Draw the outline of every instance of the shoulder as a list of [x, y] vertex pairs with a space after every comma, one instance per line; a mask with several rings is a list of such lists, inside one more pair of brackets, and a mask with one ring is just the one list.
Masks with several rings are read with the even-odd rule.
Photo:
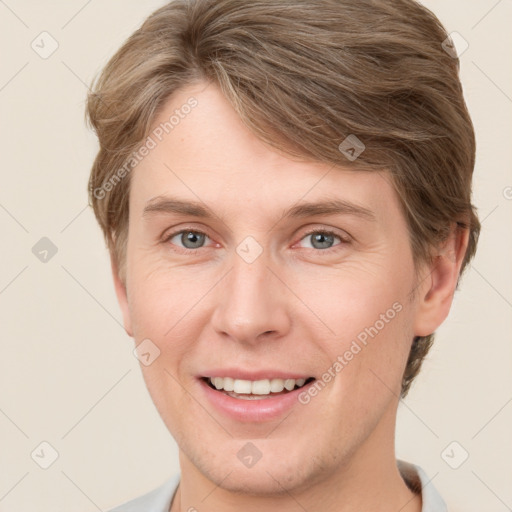
[[421, 493], [423, 505], [422, 506], [422, 512], [447, 512], [447, 507], [444, 501], [433, 484], [431, 478], [429, 478], [422, 468], [414, 464], [399, 460], [397, 462], [398, 468], [405, 482], [412, 491], [417, 493]]
[[180, 480], [180, 473], [172, 477], [159, 487], [150, 492], [123, 504], [109, 511], [110, 512], [168, 512], [171, 502]]

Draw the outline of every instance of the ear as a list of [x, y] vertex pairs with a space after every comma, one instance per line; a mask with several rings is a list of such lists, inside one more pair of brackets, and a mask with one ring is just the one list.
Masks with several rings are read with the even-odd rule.
[[126, 333], [131, 337], [133, 337], [133, 334], [130, 313], [127, 296], [126, 286], [120, 277], [118, 268], [117, 264], [113, 255], [111, 253], [110, 257], [111, 261], [111, 266], [112, 272], [116, 295], [122, 312], [123, 318], [123, 322]]
[[469, 237], [469, 229], [453, 225], [449, 236], [439, 249], [431, 265], [425, 266], [421, 273], [418, 297], [416, 316], [414, 322], [414, 336], [427, 336], [431, 334], [439, 327], [449, 314], [453, 298], [457, 285], [461, 267], [467, 248]]

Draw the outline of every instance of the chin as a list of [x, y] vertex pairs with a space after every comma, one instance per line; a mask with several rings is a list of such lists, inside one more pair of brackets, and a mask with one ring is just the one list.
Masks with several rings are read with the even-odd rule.
[[256, 466], [250, 468], [246, 468], [236, 465], [230, 464], [223, 467], [212, 468], [206, 475], [210, 480], [220, 487], [228, 491], [235, 493], [249, 494], [256, 496], [277, 496], [284, 495], [289, 496], [288, 492], [298, 487], [302, 487], [305, 482], [309, 480], [305, 474], [297, 471], [297, 463], [285, 468], [282, 464], [276, 464], [272, 461], [268, 461], [266, 465], [259, 461]]
[[[201, 443], [193, 442], [193, 449], [190, 454], [190, 439], [179, 447], [190, 463], [206, 478], [217, 486], [230, 492], [247, 494], [257, 496], [289, 496], [288, 492], [292, 492], [296, 489], [303, 490], [328, 476], [334, 470], [327, 461], [321, 462], [319, 458], [312, 457], [309, 451], [293, 442], [288, 446], [285, 439], [256, 439], [252, 440], [230, 439], [220, 443], [211, 443], [207, 442], [205, 447]], [[257, 461], [248, 466], [243, 463], [243, 456], [247, 453], [254, 453], [251, 444], [260, 448], [261, 456]]]

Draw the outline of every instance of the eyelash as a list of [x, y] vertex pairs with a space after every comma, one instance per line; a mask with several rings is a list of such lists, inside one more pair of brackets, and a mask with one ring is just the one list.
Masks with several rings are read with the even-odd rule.
[[[345, 238], [335, 231], [328, 229], [317, 229], [313, 229], [303, 234], [299, 241], [313, 234], [331, 235], [340, 240], [340, 243], [332, 247], [325, 249], [318, 249], [312, 248], [315, 252], [329, 254], [337, 250], [341, 246], [349, 243], [350, 241], [347, 237]], [[172, 233], [164, 237], [161, 243], [167, 243], [177, 235], [190, 232], [206, 236], [206, 237], [210, 238], [207, 233], [197, 229], [188, 229], [186, 228]], [[185, 254], [193, 254], [200, 250], [206, 247], [200, 247], [195, 249], [191, 249], [183, 247], [175, 246], [178, 250], [176, 251]]]

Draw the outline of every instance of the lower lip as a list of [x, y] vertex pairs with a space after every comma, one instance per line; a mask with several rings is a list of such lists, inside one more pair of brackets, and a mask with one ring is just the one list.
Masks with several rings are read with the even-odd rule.
[[223, 414], [237, 421], [244, 422], [263, 422], [278, 419], [288, 411], [295, 405], [301, 405], [298, 400], [299, 394], [305, 391], [315, 380], [302, 387], [283, 394], [261, 399], [247, 400], [235, 398], [213, 389], [202, 379], [198, 379], [201, 387], [207, 398], [214, 407]]

